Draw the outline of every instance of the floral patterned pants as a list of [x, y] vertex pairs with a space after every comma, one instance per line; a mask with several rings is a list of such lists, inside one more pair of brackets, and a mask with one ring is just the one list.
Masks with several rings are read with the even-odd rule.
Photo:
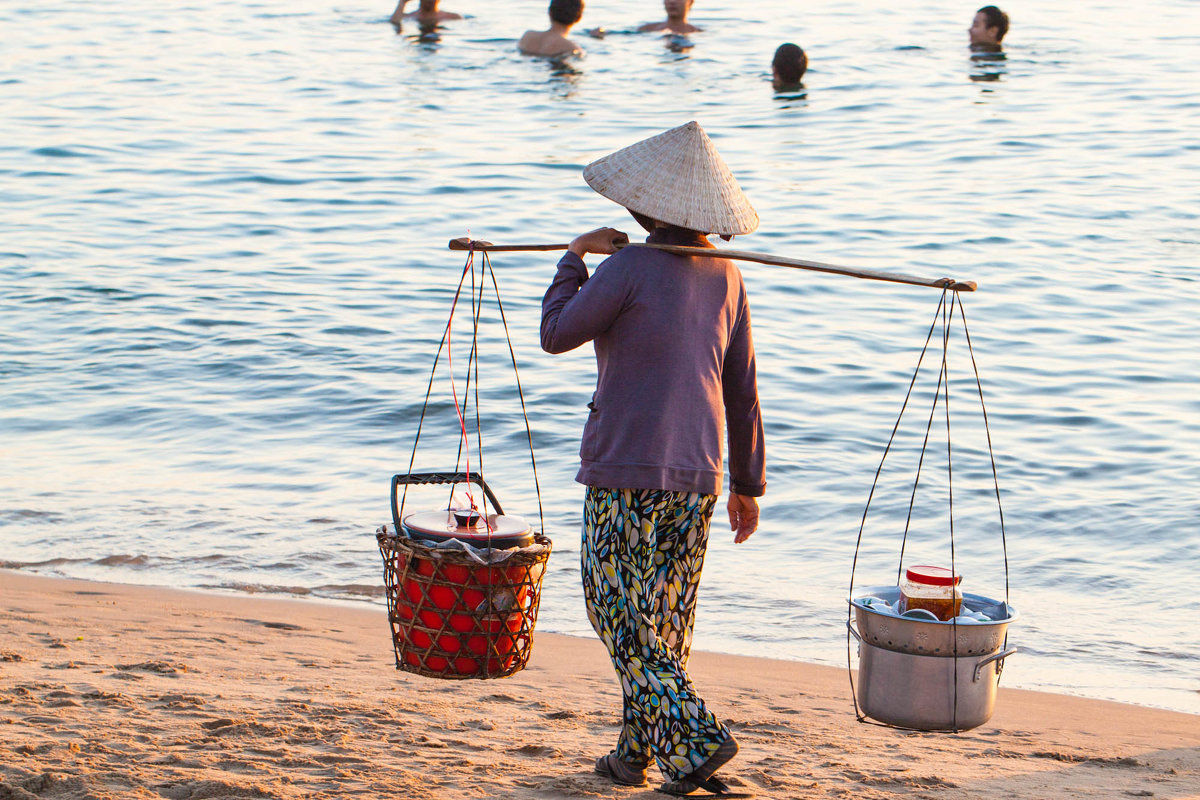
[[654, 759], [669, 780], [677, 780], [703, 764], [730, 734], [699, 698], [685, 670], [691, 642], [697, 591], [707, 543], [709, 522], [717, 498], [713, 495], [662, 490], [603, 489], [589, 486], [586, 491], [582, 549], [582, 580], [589, 620], [609, 651], [623, 690], [623, 724], [616, 751], [618, 757], [629, 764], [647, 764]]

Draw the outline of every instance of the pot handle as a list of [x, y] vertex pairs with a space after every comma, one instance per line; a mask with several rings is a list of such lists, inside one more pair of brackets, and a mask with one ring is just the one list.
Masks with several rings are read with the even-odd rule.
[[860, 633], [856, 630], [853, 624], [853, 621], [848, 619], [846, 623], [847, 628], [850, 633], [860, 642], [862, 642], [862, 637]]
[[997, 661], [996, 674], [998, 680], [1003, 668], [1003, 660], [1008, 657], [1018, 652], [1018, 648], [1014, 646], [992, 655], [978, 662], [975, 668], [973, 681], [977, 683], [980, 679], [980, 672], [983, 667], [992, 662]]
[[479, 473], [453, 472], [429, 472], [427, 473], [414, 473], [394, 475], [391, 481], [391, 505], [395, 535], [401, 535], [401, 506], [398, 489], [401, 486], [435, 484], [453, 484], [470, 482], [479, 485], [497, 513], [501, 515], [504, 513], [499, 502], [490, 488]]

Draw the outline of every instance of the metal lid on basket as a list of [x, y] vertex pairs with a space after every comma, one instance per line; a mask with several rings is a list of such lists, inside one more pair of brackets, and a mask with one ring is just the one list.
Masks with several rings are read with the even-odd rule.
[[505, 549], [528, 546], [534, 544], [534, 533], [532, 527], [521, 517], [506, 515], [490, 515], [487, 525], [478, 513], [447, 510], [412, 513], [403, 518], [404, 533], [414, 539], [431, 542], [436, 542], [458, 539], [478, 548]]

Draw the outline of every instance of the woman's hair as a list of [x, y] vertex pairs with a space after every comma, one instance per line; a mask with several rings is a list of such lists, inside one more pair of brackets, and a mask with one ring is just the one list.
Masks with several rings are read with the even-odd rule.
[[[676, 228], [682, 230], [692, 230], [678, 226], [660, 222], [640, 213], [627, 208], [627, 210], [643, 229], [652, 234], [658, 228]], [[720, 234], [721, 238], [729, 242], [734, 236], [730, 235]], [[704, 236], [712, 235], [710, 233], [702, 231], [692, 231]]]
[[657, 221], [645, 215], [639, 213], [627, 208], [627, 210], [643, 229], [652, 234], [658, 225]]
[[1007, 32], [1009, 25], [1009, 18], [1007, 14], [995, 6], [989, 5], [979, 9], [977, 13], [984, 13], [986, 20], [986, 28], [998, 28], [997, 41], [1001, 41]]
[[792, 43], [786, 43], [779, 46], [774, 55], [772, 64], [774, 72], [780, 80], [786, 83], [798, 83], [807, 69], [807, 57], [803, 50], [798, 46]]
[[583, 0], [551, 0], [549, 7], [549, 19], [564, 25], [573, 25], [581, 19], [584, 5]]

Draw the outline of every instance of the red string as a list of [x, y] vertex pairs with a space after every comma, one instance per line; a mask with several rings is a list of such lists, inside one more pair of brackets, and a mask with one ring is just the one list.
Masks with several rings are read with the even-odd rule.
[[[453, 368], [452, 351], [452, 323], [460, 293], [456, 292], [452, 305], [447, 327], [446, 343], [447, 363], [450, 379], [450, 385], [454, 406], [459, 423], [461, 443], [465, 454], [466, 495], [470, 505], [470, 510], [481, 515], [489, 535], [493, 530], [491, 522], [479, 509], [471, 489], [470, 476], [470, 442], [463, 410], [458, 400]], [[468, 272], [474, 269], [474, 251], [473, 246], [469, 251], [460, 282], [460, 288], [465, 279]], [[470, 371], [470, 364], [468, 364], [468, 376]]]

